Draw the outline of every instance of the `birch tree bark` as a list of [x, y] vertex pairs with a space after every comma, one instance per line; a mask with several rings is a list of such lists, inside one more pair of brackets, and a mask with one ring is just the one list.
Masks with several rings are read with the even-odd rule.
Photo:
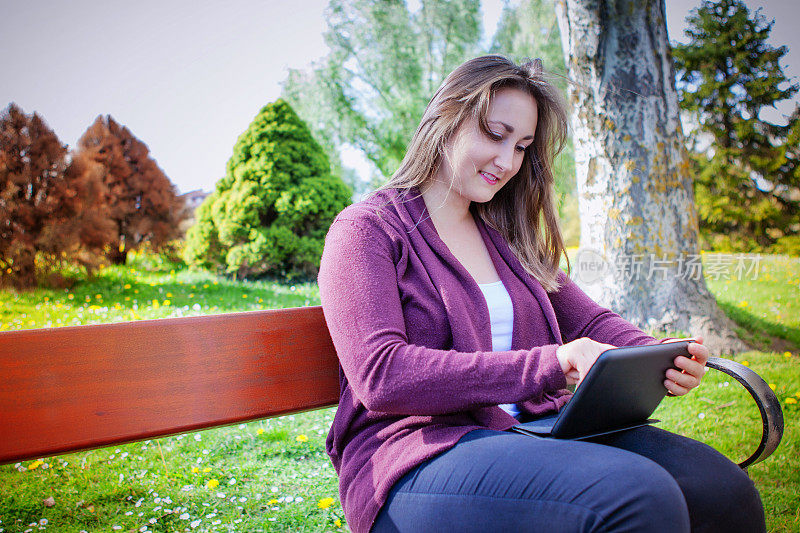
[[[570, 90], [581, 225], [581, 246], [573, 266], [577, 283], [594, 299], [640, 327], [702, 335], [713, 353], [740, 351], [747, 348], [733, 332], [733, 323], [723, 314], [705, 285], [698, 243], [698, 222], [687, 155], [683, 140], [671, 53], [668, 42], [663, 0], [558, 0], [556, 7], [571, 84]], [[753, 276], [754, 265], [730, 265], [730, 270]]]

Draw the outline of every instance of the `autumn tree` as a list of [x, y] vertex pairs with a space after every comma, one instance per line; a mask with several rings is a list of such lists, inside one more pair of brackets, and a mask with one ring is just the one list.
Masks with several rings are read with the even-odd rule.
[[233, 274], [239, 279], [266, 275], [296, 277], [311, 277], [317, 272], [326, 233], [333, 219], [350, 201], [350, 191], [340, 179], [331, 174], [329, 160], [305, 124], [283, 99], [263, 107], [248, 128], [237, 140], [224, 177], [196, 211], [197, 223], [188, 230], [185, 252], [186, 263]]
[[15, 104], [10, 104], [0, 117], [0, 269], [0, 280], [11, 281], [20, 288], [32, 287], [36, 282], [36, 260], [52, 265], [67, 260], [77, 260], [90, 269], [97, 264], [97, 258], [111, 238], [108, 210], [105, 201], [105, 190], [96, 167], [79, 157], [70, 160], [66, 146], [62, 145], [55, 134], [37, 114], [27, 115]]
[[788, 51], [787, 46], [773, 47], [767, 43], [774, 20], [768, 23], [760, 12], [751, 13], [742, 0], [706, 0], [689, 14], [686, 35], [690, 40], [685, 44], [676, 46], [674, 51], [681, 95], [681, 106], [698, 125], [693, 134], [692, 167], [702, 235], [715, 248], [742, 251], [774, 251], [800, 253], [800, 108], [796, 108], [785, 125], [764, 119], [764, 111], [795, 95], [800, 88], [797, 83], [790, 83], [780, 66], [780, 61]]
[[326, 11], [327, 29], [323, 36], [331, 52], [307, 71], [290, 70], [282, 95], [308, 124], [333, 161], [335, 171], [340, 172], [339, 151], [345, 144], [355, 147], [379, 170], [381, 182], [396, 170], [429, 100], [446, 75], [458, 65], [478, 52], [481, 38], [480, 4], [478, 0], [457, 0], [446, 2], [422, 0], [420, 9], [412, 13], [405, 1], [331, 0]]
[[665, 331], [682, 331], [704, 336], [707, 345], [715, 352], [744, 349], [743, 343], [734, 335], [732, 322], [724, 316], [705, 285], [699, 253], [697, 212], [694, 203], [688, 155], [682, 134], [673, 64], [667, 36], [664, 0], [558, 0], [557, 8], [570, 76], [576, 82], [570, 85], [581, 227], [581, 249], [575, 262], [577, 281], [596, 301], [618, 312], [637, 325]]
[[127, 253], [147, 243], [156, 250], [179, 236], [179, 225], [186, 213], [184, 202], [178, 195], [175, 187], [149, 154], [149, 149], [127, 129], [108, 115], [98, 117], [78, 141], [78, 154], [102, 166], [102, 180], [108, 191], [108, 201], [111, 211], [111, 217], [115, 224], [117, 237], [108, 250], [108, 257], [114, 264], [125, 264]]

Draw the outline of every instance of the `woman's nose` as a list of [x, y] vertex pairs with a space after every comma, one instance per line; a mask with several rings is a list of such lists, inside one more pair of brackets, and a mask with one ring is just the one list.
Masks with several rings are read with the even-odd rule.
[[513, 147], [510, 149], [503, 147], [497, 154], [494, 161], [499, 170], [504, 171], [508, 170], [511, 166], [513, 161]]

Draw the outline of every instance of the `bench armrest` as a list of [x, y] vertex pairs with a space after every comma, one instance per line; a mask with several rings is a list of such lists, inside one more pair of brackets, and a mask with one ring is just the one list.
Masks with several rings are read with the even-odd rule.
[[707, 366], [731, 376], [744, 386], [754, 399], [761, 414], [763, 427], [762, 438], [754, 453], [738, 465], [745, 470], [749, 466], [765, 459], [774, 452], [782, 439], [784, 427], [783, 413], [779, 402], [775, 394], [765, 381], [757, 374], [747, 367], [737, 362], [722, 358], [710, 357]]

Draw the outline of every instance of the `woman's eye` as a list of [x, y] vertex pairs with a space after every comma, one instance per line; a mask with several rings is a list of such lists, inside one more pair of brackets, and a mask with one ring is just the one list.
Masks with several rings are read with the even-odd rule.
[[525, 146], [516, 146], [516, 150], [519, 152], [524, 152], [526, 148]]
[[489, 130], [488, 132], [490, 138], [497, 141], [502, 140], [502, 135], [493, 131]]

